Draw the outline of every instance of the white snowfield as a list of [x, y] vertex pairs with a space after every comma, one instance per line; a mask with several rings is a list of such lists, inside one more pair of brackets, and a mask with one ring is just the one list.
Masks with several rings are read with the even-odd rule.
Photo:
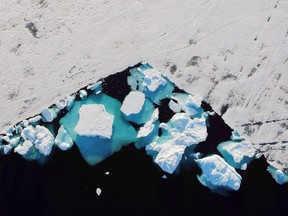
[[288, 21], [287, 17], [288, 5], [287, 0], [237, 0], [233, 1], [219, 0], [147, 0], [143, 1], [127, 0], [102, 0], [94, 1], [88, 0], [58, 1], [44, 0], [22, 1], [1, 0], [0, 5], [0, 60], [0, 128], [4, 130], [22, 120], [40, 113], [42, 107], [48, 107], [67, 95], [90, 83], [96, 82], [100, 78], [124, 69], [128, 66], [144, 60], [163, 73], [180, 87], [190, 93], [199, 94], [219, 113], [223, 112], [224, 120], [262, 150], [272, 165], [278, 169], [288, 168], [287, 146], [288, 142], [288, 72]]

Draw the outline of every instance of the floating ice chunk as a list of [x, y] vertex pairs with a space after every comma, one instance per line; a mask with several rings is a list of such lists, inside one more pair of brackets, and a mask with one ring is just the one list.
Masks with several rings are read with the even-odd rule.
[[170, 100], [169, 105], [168, 103], [169, 107], [173, 112], [178, 113], [181, 111], [181, 106], [177, 103], [172, 100]]
[[36, 132], [34, 127], [32, 126], [27, 126], [29, 127], [24, 128], [21, 133], [21, 136], [25, 139], [27, 139], [33, 142], [36, 140]]
[[24, 128], [26, 128], [29, 124], [28, 120], [23, 120], [22, 123], [21, 121], [19, 125]]
[[5, 155], [9, 153], [13, 147], [9, 144], [7, 145], [3, 145], [3, 152]]
[[75, 97], [75, 94], [73, 94], [68, 96], [64, 99], [67, 101], [66, 104], [66, 109], [69, 110], [70, 110], [74, 103], [76, 95]]
[[13, 135], [11, 134], [15, 131], [15, 127], [14, 126], [10, 126], [6, 131], [7, 136], [8, 135]]
[[90, 85], [86, 88], [89, 90], [92, 90], [95, 94], [99, 94], [102, 90], [102, 81], [99, 81], [95, 83], [96, 84]]
[[141, 72], [144, 74], [143, 87], [147, 87], [147, 88], [150, 92], [154, 92], [161, 86], [163, 86], [167, 84], [167, 82], [163, 77], [160, 72], [155, 69], [148, 69]]
[[63, 124], [59, 129], [58, 132], [58, 133], [54, 141], [55, 143], [60, 149], [65, 151], [66, 150], [70, 149], [73, 145], [73, 141], [69, 134], [67, 132], [64, 128]]
[[121, 111], [127, 116], [131, 115], [132, 114], [137, 114], [141, 111], [145, 101], [145, 96], [142, 92], [132, 91], [125, 97], [125, 98], [123, 103], [121, 107]]
[[39, 115], [36, 116], [28, 119], [29, 124], [36, 124], [41, 120], [41, 116]]
[[104, 105], [100, 104], [91, 104], [87, 105], [83, 104], [79, 111], [79, 120], [74, 130], [77, 134], [81, 136], [92, 137], [98, 136], [99, 137], [106, 138], [110, 139], [112, 135], [113, 130], [113, 126], [114, 116], [106, 112]]
[[236, 142], [238, 141], [227, 141], [220, 143], [217, 147], [217, 148], [222, 155], [229, 164], [236, 168], [241, 168], [241, 167], [244, 163], [248, 164], [254, 159], [256, 154], [256, 150], [252, 145], [252, 144], [246, 141]]
[[234, 141], [241, 141], [245, 139], [238, 133], [238, 132], [234, 130], [233, 132], [232, 130], [232, 134], [230, 138], [230, 139]]
[[164, 175], [163, 174], [162, 179], [167, 179], [167, 177], [168, 176]]
[[51, 152], [54, 142], [54, 138], [50, 131], [46, 128], [43, 126], [37, 125], [36, 128], [36, 139], [34, 142], [35, 147], [39, 150], [39, 152], [45, 156], [49, 155]]
[[288, 173], [285, 173], [280, 170], [279, 170], [272, 166], [268, 166], [267, 170], [272, 176], [277, 183], [281, 185], [285, 183], [288, 183]]
[[9, 144], [13, 147], [15, 148], [18, 144], [20, 139], [21, 138], [17, 135], [10, 137], [9, 140]]
[[223, 187], [227, 189], [238, 190], [240, 187], [242, 178], [241, 177], [235, 170], [234, 168], [227, 163], [226, 163], [224, 159], [217, 155], [213, 155], [200, 159], [195, 160], [195, 161], [202, 170], [202, 172], [201, 176], [197, 176], [199, 181], [205, 186], [206, 186], [212, 190], [214, 190], [220, 187]]
[[86, 99], [87, 97], [87, 91], [82, 89], [81, 91], [80, 89], [79, 95], [82, 100]]
[[109, 175], [110, 173], [108, 170], [106, 173], [105, 171], [105, 175]]
[[247, 168], [247, 163], [243, 163], [245, 164], [242, 164], [240, 169], [242, 170], [246, 170]]
[[43, 119], [43, 121], [50, 122], [52, 122], [57, 115], [56, 111], [52, 108], [43, 108], [41, 112]]
[[63, 99], [62, 99], [55, 104], [58, 109], [60, 110], [64, 109], [67, 105], [67, 98]]
[[25, 140], [22, 144], [18, 145], [14, 150], [14, 152], [19, 154], [22, 155], [22, 156], [27, 154], [33, 146], [33, 143], [29, 140]]
[[96, 193], [99, 197], [101, 195], [102, 191], [100, 188], [96, 188]]

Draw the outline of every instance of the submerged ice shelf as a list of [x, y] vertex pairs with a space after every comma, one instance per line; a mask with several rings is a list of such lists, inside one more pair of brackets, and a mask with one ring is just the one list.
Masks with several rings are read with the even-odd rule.
[[[54, 105], [43, 109], [41, 114], [21, 122], [10, 128], [0, 136], [0, 147], [3, 154], [8, 154], [13, 151], [28, 160], [36, 160], [44, 164], [53, 150], [53, 146], [57, 146], [61, 150], [65, 151], [71, 149], [75, 143], [86, 162], [91, 165], [96, 165], [118, 151], [124, 146], [134, 143], [137, 149], [145, 148], [147, 154], [151, 156], [161, 172], [171, 174], [181, 171], [182, 164], [187, 163], [191, 166], [198, 166], [202, 173], [197, 175], [201, 184], [213, 190], [221, 189], [236, 190], [240, 189], [242, 177], [237, 171], [246, 169], [252, 161], [258, 158], [259, 151], [251, 144], [243, 139], [237, 132], [232, 130], [223, 121], [200, 96], [187, 93], [180, 89], [166, 77], [146, 63], [141, 63], [122, 72], [112, 75], [82, 89], [76, 93], [68, 96]], [[287, 174], [270, 166], [268, 170], [278, 184], [282, 184], [288, 181]], [[222, 126], [226, 128], [222, 134], [217, 132]]]

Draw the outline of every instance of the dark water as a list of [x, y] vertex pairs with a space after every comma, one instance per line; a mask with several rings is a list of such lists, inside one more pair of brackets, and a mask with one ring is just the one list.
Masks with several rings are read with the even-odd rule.
[[[153, 162], [151, 157], [147, 155], [144, 149], [137, 150], [133, 145], [126, 146], [120, 151], [94, 167], [89, 166], [81, 156], [75, 144], [72, 149], [64, 153], [54, 148], [51, 158], [46, 164], [40, 165], [36, 162], [27, 161], [17, 154], [4, 155], [0, 157], [0, 216], [13, 215], [100, 215], [222, 215], [288, 215], [288, 185], [279, 186], [266, 170], [267, 164], [264, 158], [252, 162], [246, 171], [238, 171], [243, 178], [239, 191], [229, 192], [225, 197], [212, 192], [200, 184], [195, 174], [200, 172], [195, 166], [192, 160], [188, 160], [177, 169], [178, 174], [172, 175], [167, 174], [167, 179], [161, 178], [165, 173]], [[219, 142], [229, 139], [232, 129], [217, 115], [209, 118], [210, 125], [207, 140], [197, 146], [196, 151], [201, 151], [204, 155], [219, 154], [216, 148]], [[122, 101], [131, 89], [126, 82], [129, 71], [128, 69], [121, 73], [103, 79], [103, 92]], [[158, 107], [160, 112], [160, 122], [167, 122], [174, 114], [168, 107], [169, 100], [165, 99]], [[212, 110], [209, 104], [203, 103], [202, 106], [205, 111]], [[59, 128], [58, 119], [54, 123], [55, 132]], [[96, 188], [101, 188], [102, 192], [99, 197], [96, 193]], [[180, 88], [175, 88], [175, 92], [184, 92]], [[107, 176], [105, 172], [111, 172]]]
[[[189, 171], [184, 171], [176, 175], [167, 175], [168, 179], [162, 179], [163, 172], [158, 168], [146, 154], [144, 150], [137, 150], [130, 145], [98, 165], [91, 167], [83, 160], [75, 146], [72, 150], [65, 152], [55, 151], [52, 160], [43, 166], [33, 162], [29, 162], [14, 154], [0, 158], [0, 209], [1, 215], [117, 215], [206, 215], [210, 214], [217, 215], [287, 215], [288, 207], [288, 185], [281, 186], [275, 183], [266, 169], [267, 164], [264, 159], [256, 160], [249, 166], [247, 172], [242, 172], [243, 179], [240, 191], [232, 192], [226, 197], [212, 192], [200, 185], [195, 175]], [[99, 197], [95, 192], [97, 187], [101, 188], [102, 193]], [[104, 174], [109, 171], [109, 175]]]

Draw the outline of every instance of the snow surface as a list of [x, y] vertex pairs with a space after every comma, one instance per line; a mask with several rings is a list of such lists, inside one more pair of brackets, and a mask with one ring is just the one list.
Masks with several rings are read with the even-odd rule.
[[[287, 149], [288, 133], [287, 126], [288, 93], [287, 79], [288, 81], [287, 17], [288, 5], [286, 0], [248, 0], [226, 1], [201, 0], [139, 1], [128, 0], [116, 1], [93, 1], [85, 0], [65, 1], [21, 1], [1, 0], [0, 5], [1, 21], [0, 50], [1, 55], [0, 70], [0, 96], [1, 100], [0, 111], [0, 132], [17, 122], [41, 112], [41, 107], [46, 107], [58, 101], [65, 96], [92, 82], [143, 60], [147, 61], [166, 75], [181, 88], [191, 93], [197, 93], [210, 103], [219, 114], [224, 104], [229, 106], [223, 117], [227, 124], [236, 129], [260, 149], [271, 164], [279, 169], [288, 168], [287, 150], [283, 154], [283, 148]], [[33, 23], [37, 31], [27, 28], [27, 23]]]
[[241, 177], [235, 170], [234, 168], [227, 163], [226, 163], [224, 159], [217, 155], [212, 155], [210, 156], [195, 160], [195, 161], [202, 170], [202, 172], [201, 176], [198, 176], [199, 181], [205, 186], [206, 186], [211, 189], [214, 190], [220, 187], [224, 187], [226, 189], [238, 190], [240, 187], [242, 178]]
[[94, 104], [87, 105], [83, 104], [79, 111], [79, 120], [74, 130], [78, 135], [82, 136], [93, 137], [98, 136], [104, 138], [110, 139], [112, 135], [113, 130], [113, 126], [114, 116], [106, 112], [104, 105]]

